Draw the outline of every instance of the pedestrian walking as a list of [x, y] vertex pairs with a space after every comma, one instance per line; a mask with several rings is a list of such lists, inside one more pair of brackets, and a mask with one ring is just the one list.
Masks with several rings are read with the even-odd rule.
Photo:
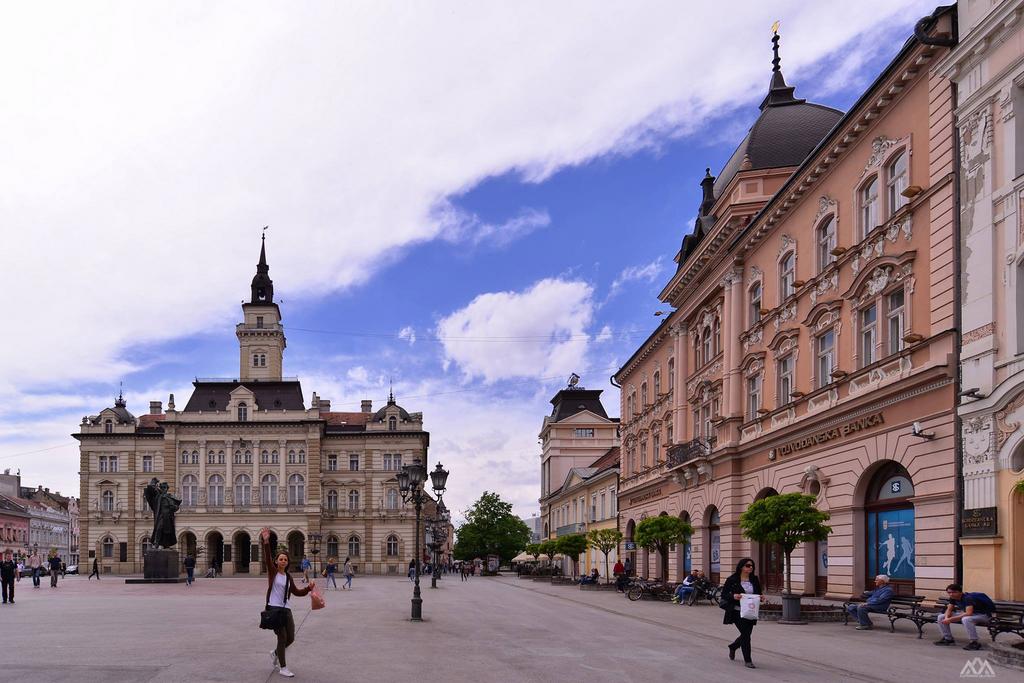
[[32, 554], [29, 558], [28, 566], [32, 575], [33, 585], [34, 588], [40, 588], [40, 578], [42, 562], [37, 550], [33, 550]]
[[333, 585], [335, 590], [337, 590], [336, 578], [335, 575], [337, 571], [337, 560], [333, 557], [329, 557], [324, 571], [326, 579], [325, 584], [325, 591], [329, 586]]
[[347, 589], [351, 590], [352, 586], [352, 581], [354, 574], [353, 568], [349, 557], [346, 557], [343, 567], [343, 574], [345, 578], [345, 582], [343, 585], [343, 589]]
[[300, 563], [300, 570], [302, 571], [304, 583], [309, 584], [309, 573], [312, 566], [310, 561], [307, 556], [304, 555]]
[[190, 587], [194, 581], [194, 575], [196, 564], [196, 559], [190, 554], [185, 557], [184, 566], [186, 570], [186, 586]]
[[746, 668], [756, 668], [751, 659], [751, 634], [757, 619], [742, 618], [740, 611], [740, 601], [741, 595], [759, 595], [763, 603], [764, 599], [760, 582], [754, 572], [755, 566], [754, 561], [750, 558], [743, 558], [738, 562], [735, 572], [726, 579], [722, 591], [721, 606], [725, 611], [723, 624], [734, 624], [739, 632], [739, 637], [728, 646], [730, 660], [734, 660], [737, 649], [741, 649]]
[[277, 648], [271, 652], [273, 666], [279, 667], [278, 672], [283, 677], [295, 677], [286, 664], [286, 650], [295, 640], [295, 628], [289, 601], [290, 596], [305, 596], [316, 586], [315, 581], [311, 581], [305, 588], [297, 588], [288, 570], [291, 559], [286, 551], [276, 552], [270, 547], [270, 528], [262, 528], [260, 535], [262, 556], [265, 560], [268, 579], [268, 585], [266, 593], [266, 611], [275, 613], [280, 625], [273, 629], [277, 638]]
[[468, 581], [469, 571], [468, 573], [468, 568], [465, 562], [460, 564], [460, 573], [461, 581]]
[[56, 555], [55, 551], [51, 551], [51, 554], [48, 560], [50, 575], [50, 588], [57, 587], [57, 576], [60, 571], [61, 565], [61, 561], [60, 556]]
[[94, 575], [100, 581], [100, 574], [98, 562], [98, 558], [94, 558], [92, 566], [92, 571], [88, 577], [89, 581]]
[[7, 551], [0, 563], [0, 589], [2, 593], [3, 604], [14, 604], [14, 594], [15, 582], [18, 570], [11, 551]]
[[408, 570], [408, 577], [410, 582], [414, 582], [414, 578], [416, 567], [416, 563], [414, 559], [410, 560]]

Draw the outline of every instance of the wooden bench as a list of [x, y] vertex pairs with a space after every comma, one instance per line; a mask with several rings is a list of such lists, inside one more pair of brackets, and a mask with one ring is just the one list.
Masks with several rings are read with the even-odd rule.
[[991, 638], [994, 642], [999, 633], [1014, 633], [1024, 638], [1024, 602], [994, 601], [996, 608], [996, 613], [990, 621], [988, 628]]
[[[923, 624], [930, 620], [934, 622], [935, 616], [927, 617], [926, 613], [922, 611], [921, 606], [925, 596], [895, 596], [891, 599], [889, 608], [884, 612], [877, 612], [887, 616], [890, 622], [890, 632], [894, 632], [895, 622], [900, 619], [906, 619], [916, 624], [919, 633], [918, 638], [923, 636]], [[843, 603], [844, 619], [844, 626], [849, 623], [849, 606], [862, 603], [870, 596], [871, 591], [865, 591], [861, 598], [853, 598]]]
[[848, 625], [850, 613], [849, 612], [849, 606], [865, 602], [871, 591], [865, 591], [860, 598], [852, 598], [843, 603], [842, 607], [844, 614], [844, 626]]

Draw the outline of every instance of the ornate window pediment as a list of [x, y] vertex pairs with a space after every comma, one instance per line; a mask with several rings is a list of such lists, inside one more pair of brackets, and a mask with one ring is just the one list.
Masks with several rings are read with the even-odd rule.
[[789, 328], [782, 330], [775, 335], [768, 346], [776, 355], [781, 355], [789, 352], [798, 345], [800, 332], [799, 328]]
[[912, 294], [914, 281], [913, 268], [913, 262], [916, 257], [916, 251], [911, 250], [897, 256], [882, 256], [872, 263], [871, 267], [862, 271], [843, 295], [847, 299], [860, 303], [862, 299], [875, 297], [892, 284], [907, 280], [910, 284], [908, 291]]

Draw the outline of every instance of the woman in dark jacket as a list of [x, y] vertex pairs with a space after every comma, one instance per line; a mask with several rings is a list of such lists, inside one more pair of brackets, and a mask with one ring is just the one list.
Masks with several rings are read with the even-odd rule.
[[726, 579], [722, 591], [721, 603], [725, 613], [723, 623], [736, 625], [740, 636], [728, 646], [730, 659], [735, 659], [736, 650], [741, 648], [746, 668], [756, 668], [751, 659], [751, 632], [757, 620], [745, 619], [740, 617], [740, 595], [745, 594], [753, 594], [760, 595], [763, 602], [764, 598], [759, 580], [754, 573], [754, 561], [750, 558], [742, 558], [736, 566], [736, 571]]

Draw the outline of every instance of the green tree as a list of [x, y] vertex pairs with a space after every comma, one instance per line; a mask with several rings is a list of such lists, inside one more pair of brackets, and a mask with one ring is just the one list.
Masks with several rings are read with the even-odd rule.
[[799, 493], [777, 494], [755, 501], [740, 517], [739, 523], [743, 533], [747, 538], [762, 543], [772, 543], [780, 546], [785, 556], [786, 584], [786, 594], [792, 594], [791, 583], [792, 553], [798, 544], [826, 540], [832, 529], [824, 523], [831, 517], [828, 513], [818, 510], [815, 505], [816, 497]]
[[586, 536], [583, 534], [571, 534], [562, 537], [557, 540], [557, 546], [559, 551], [572, 559], [573, 567], [573, 577], [578, 576], [578, 567], [579, 557], [588, 547]]
[[618, 547], [623, 538], [623, 534], [616, 529], [596, 529], [588, 532], [586, 538], [589, 547], [597, 549], [604, 554], [606, 571], [605, 572], [606, 583], [610, 583], [609, 560], [609, 554]]
[[540, 542], [539, 547], [541, 553], [547, 555], [548, 559], [548, 564], [553, 567], [554, 563], [554, 558], [560, 551], [558, 545], [558, 541], [554, 539], [550, 539]]
[[452, 552], [455, 558], [463, 560], [471, 560], [477, 557], [484, 558], [490, 554], [498, 555], [503, 562], [510, 560], [524, 548], [530, 539], [530, 529], [524, 522], [512, 513], [512, 504], [501, 500], [498, 494], [485, 491], [481, 496], [465, 513], [465, 522], [456, 530], [456, 542]]
[[539, 543], [529, 543], [525, 548], [524, 552], [534, 558], [534, 562], [537, 562], [540, 554], [544, 551], [542, 551]]
[[660, 558], [661, 580], [668, 580], [668, 557], [670, 544], [687, 544], [694, 531], [692, 526], [687, 522], [677, 517], [663, 515], [655, 517], [649, 517], [641, 521], [636, 527], [634, 539], [638, 546], [659, 552]]

